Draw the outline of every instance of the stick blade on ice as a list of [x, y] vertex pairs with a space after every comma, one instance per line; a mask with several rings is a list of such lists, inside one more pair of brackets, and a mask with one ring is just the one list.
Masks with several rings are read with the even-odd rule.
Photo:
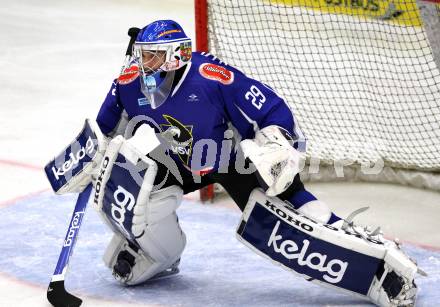
[[81, 299], [67, 292], [64, 285], [64, 280], [59, 281], [50, 282], [47, 292], [47, 298], [50, 303], [55, 307], [79, 307], [83, 301]]

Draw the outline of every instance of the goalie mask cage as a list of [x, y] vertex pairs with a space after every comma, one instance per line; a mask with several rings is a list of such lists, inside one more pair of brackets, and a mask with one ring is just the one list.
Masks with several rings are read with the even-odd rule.
[[206, 51], [241, 70], [248, 75], [273, 87], [290, 105], [307, 139], [307, 166], [301, 175], [304, 180], [325, 180], [350, 179], [380, 181], [389, 181], [440, 190], [440, 15], [439, 2], [420, 2], [412, 0], [195, 0], [197, 51]]

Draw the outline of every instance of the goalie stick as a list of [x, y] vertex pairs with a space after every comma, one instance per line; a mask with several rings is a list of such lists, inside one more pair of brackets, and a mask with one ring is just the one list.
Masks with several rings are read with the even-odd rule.
[[[47, 290], [47, 299], [54, 307], [77, 307], [81, 305], [82, 301], [81, 299], [67, 292], [65, 288], [64, 282], [68, 264], [75, 243], [77, 238], [82, 219], [84, 215], [88, 200], [92, 190], [92, 184], [89, 184], [79, 195], [71, 219], [59, 257], [58, 261]], [[127, 31], [130, 38], [121, 72], [123, 72], [126, 67], [129, 63], [132, 55], [132, 47], [140, 30], [139, 28], [131, 28]]]
[[79, 194], [66, 235], [60, 255], [52, 278], [47, 290], [47, 298], [52, 305], [56, 307], [72, 307], [81, 306], [82, 300], [67, 292], [64, 285], [65, 274], [66, 274], [68, 262], [78, 234], [92, 188], [92, 184], [89, 184], [84, 191]]

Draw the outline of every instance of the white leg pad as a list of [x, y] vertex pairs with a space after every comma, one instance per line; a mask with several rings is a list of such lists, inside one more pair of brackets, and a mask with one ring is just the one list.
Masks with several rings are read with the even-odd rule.
[[[172, 186], [152, 193], [148, 203], [139, 203], [136, 207], [133, 219], [133, 229], [135, 233], [141, 233], [136, 238], [135, 242], [131, 243], [119, 233], [115, 234], [106, 251], [104, 257], [104, 261], [107, 266], [112, 269], [116, 279], [125, 284], [130, 285], [134, 285], [139, 284], [172, 267], [180, 258], [186, 244], [186, 237], [179, 225], [177, 216], [175, 212], [176, 208], [180, 205], [183, 193], [178, 186]], [[132, 256], [128, 256], [132, 266], [130, 275], [120, 279], [115, 272], [115, 266], [122, 252], [128, 252]]]

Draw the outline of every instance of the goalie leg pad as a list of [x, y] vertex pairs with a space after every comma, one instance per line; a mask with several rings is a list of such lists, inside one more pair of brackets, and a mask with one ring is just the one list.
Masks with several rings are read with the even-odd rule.
[[[258, 254], [287, 269], [303, 276], [308, 280], [321, 283], [364, 296], [380, 306], [397, 306], [393, 300], [403, 303], [404, 298], [414, 295], [406, 301], [411, 302], [416, 294], [403, 291], [404, 286], [412, 285], [417, 268], [400, 250], [388, 243], [377, 241], [372, 238], [367, 238], [316, 221], [302, 214], [287, 204], [277, 198], [268, 197], [261, 191], [257, 189], [252, 192], [237, 231], [237, 239]], [[384, 283], [385, 279], [396, 280], [393, 274], [405, 282], [397, 282], [402, 289], [397, 294], [385, 289], [394, 282]]]
[[[149, 149], [144, 146], [151, 129], [139, 129], [133, 139], [126, 140], [121, 136], [115, 137], [109, 144], [104, 156], [99, 175], [95, 182], [95, 189], [94, 204], [104, 220], [117, 235], [125, 239], [112, 241], [106, 253], [105, 259], [107, 265], [119, 276], [119, 280], [130, 285], [138, 284], [170, 268], [179, 260], [186, 243], [186, 238], [180, 227], [175, 211], [182, 201], [183, 191], [179, 186], [172, 186], [152, 192], [157, 169], [156, 163], [145, 155]], [[123, 273], [132, 267], [133, 271]]]
[[153, 192], [149, 200], [145, 205], [145, 209], [142, 214], [137, 214], [137, 209], [134, 221], [141, 234], [136, 240], [142, 250], [150, 256], [154, 260], [163, 264], [163, 270], [167, 269], [169, 266], [179, 259], [186, 245], [186, 237], [179, 224], [175, 210], [181, 203], [183, 192], [181, 188], [177, 186], [172, 186]]
[[105, 253], [104, 258], [104, 262], [109, 268], [113, 270], [113, 274], [118, 281], [128, 285], [135, 285], [143, 282], [171, 269], [172, 272], [176, 272], [177, 266], [186, 244], [186, 237], [180, 227], [175, 210], [180, 203], [183, 193], [179, 187], [172, 186], [167, 188], [151, 193], [151, 197], [147, 204], [138, 204], [133, 219], [133, 231], [140, 234], [133, 240], [131, 236], [125, 237], [126, 233], [120, 232], [116, 232]]
[[135, 211], [138, 204], [146, 202], [149, 198], [157, 171], [157, 166], [155, 162], [136, 150], [123, 137], [118, 136], [110, 142], [102, 160], [100, 172], [94, 182], [95, 192], [93, 200], [95, 207], [114, 232], [120, 232], [125, 237], [133, 242], [139, 234], [134, 227]]

